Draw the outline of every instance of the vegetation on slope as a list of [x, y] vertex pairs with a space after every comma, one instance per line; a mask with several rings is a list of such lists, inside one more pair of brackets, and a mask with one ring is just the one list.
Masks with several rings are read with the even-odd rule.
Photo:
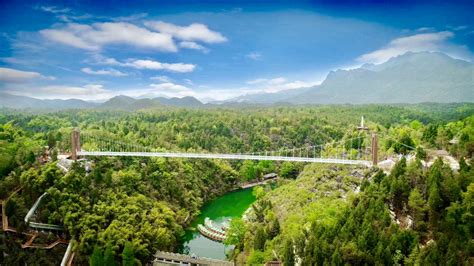
[[[288, 163], [253, 162], [136, 158], [91, 158], [93, 162], [92, 172], [88, 174], [76, 164], [68, 174], [61, 173], [53, 162], [43, 164], [36, 159], [48, 145], [54, 154], [58, 152], [73, 127], [105, 133], [146, 146], [176, 151], [248, 152], [298, 147], [345, 139], [355, 135], [360, 116], [365, 115], [372, 129], [395, 140], [431, 148], [449, 149], [457, 158], [471, 158], [474, 144], [473, 106], [468, 104], [452, 105], [388, 106], [381, 105], [358, 106], [284, 107], [250, 109], [164, 110], [131, 113], [104, 111], [77, 111], [43, 114], [30, 114], [7, 111], [0, 112], [0, 198], [4, 199], [19, 187], [24, 187], [7, 202], [7, 209], [10, 225], [22, 231], [28, 226], [22, 221], [27, 211], [41, 194], [49, 192], [40, 208], [37, 220], [64, 225], [69, 238], [74, 238], [75, 261], [86, 264], [95, 249], [99, 257], [122, 261], [122, 254], [127, 245], [127, 256], [145, 262], [157, 249], [172, 250], [177, 246], [183, 230], [198, 213], [203, 203], [234, 188], [238, 182], [253, 180], [275, 170], [284, 178], [295, 178], [303, 165]], [[301, 207], [312, 201], [308, 208], [318, 210], [334, 224], [344, 213], [354, 181], [342, 179], [342, 186], [334, 181], [303, 185], [319, 191], [343, 189], [330, 195], [323, 195], [291, 185], [287, 187], [295, 197], [301, 194], [301, 201], [295, 201], [290, 197], [275, 204], [271, 203], [273, 192], [267, 194], [267, 205], [260, 206], [259, 218], [262, 225], [257, 231], [260, 236], [272, 235], [271, 239], [280, 237], [285, 245], [291, 246], [284, 232], [294, 232], [295, 238], [304, 227], [306, 231], [319, 216], [304, 216]], [[9, 233], [2, 238], [0, 249], [9, 256], [2, 258], [7, 264], [32, 264], [38, 256], [47, 256], [50, 263], [58, 264], [63, 252], [49, 252], [38, 250], [22, 250], [19, 245], [27, 240]], [[399, 152], [396, 142], [381, 142], [383, 153]], [[262, 249], [267, 241], [260, 240], [257, 245], [266, 256], [269, 249]], [[266, 209], [273, 209], [273, 215], [262, 216]], [[412, 192], [402, 186], [404, 198]], [[447, 142], [454, 137], [460, 141], [453, 145]], [[425, 201], [427, 191], [420, 189], [420, 193]], [[277, 207], [281, 205], [287, 207], [293, 214]], [[304, 173], [299, 179], [306, 180]], [[340, 198], [347, 193], [348, 199]], [[343, 169], [341, 176], [347, 176]], [[294, 226], [301, 219], [302, 224]]]
[[[474, 232], [474, 209], [472, 204], [474, 195], [474, 169], [463, 163], [459, 173], [453, 173], [451, 169], [439, 159], [428, 169], [423, 169], [419, 160], [407, 165], [403, 158], [389, 176], [381, 172], [361, 174], [346, 167], [331, 167], [316, 165], [307, 166], [298, 179], [280, 187], [260, 198], [255, 205], [257, 219], [252, 219], [244, 228], [241, 241], [232, 256], [240, 263], [257, 264], [272, 260], [280, 260], [286, 265], [293, 265], [297, 260], [304, 265], [382, 264], [387, 265], [472, 265], [474, 253], [472, 243]], [[353, 186], [362, 182], [359, 195], [343, 194], [339, 187]], [[272, 231], [275, 221], [271, 220], [275, 215], [280, 223], [278, 233]], [[357, 183], [354, 175], [359, 178]]]

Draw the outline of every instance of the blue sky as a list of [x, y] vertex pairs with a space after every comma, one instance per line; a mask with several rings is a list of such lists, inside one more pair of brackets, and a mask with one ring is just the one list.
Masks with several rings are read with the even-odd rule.
[[320, 84], [330, 70], [355, 68], [365, 63], [380, 63], [408, 51], [439, 51], [464, 60], [473, 61], [474, 41], [474, 5], [460, 2], [447, 4], [442, 1], [420, 2], [413, 4], [408, 1], [356, 1], [276, 1], [271, 4], [267, 1], [17, 1], [2, 0], [0, 4], [0, 91], [39, 98], [78, 98], [88, 100], [102, 100], [121, 94], [137, 97], [174, 96], [194, 96], [202, 100], [215, 99], [221, 100], [246, 94], [294, 89]]

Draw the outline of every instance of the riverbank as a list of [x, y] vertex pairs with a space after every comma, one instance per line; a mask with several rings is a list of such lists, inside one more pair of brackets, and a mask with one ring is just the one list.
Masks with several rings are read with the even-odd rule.
[[240, 186], [240, 189], [248, 189], [256, 186], [263, 185], [270, 183], [275, 182], [278, 180], [278, 177], [275, 177], [275, 178], [263, 180], [261, 181], [249, 183], [245, 183]]

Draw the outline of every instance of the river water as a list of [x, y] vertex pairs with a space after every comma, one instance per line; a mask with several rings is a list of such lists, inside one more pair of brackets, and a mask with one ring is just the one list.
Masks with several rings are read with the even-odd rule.
[[211, 240], [201, 235], [197, 229], [197, 224], [204, 224], [204, 220], [207, 216], [215, 223], [220, 223], [228, 219], [235, 217], [240, 217], [245, 211], [255, 200], [251, 188], [230, 192], [214, 200], [207, 203], [201, 210], [201, 214], [192, 222], [190, 227], [186, 232], [183, 241], [183, 253], [194, 254], [200, 257], [205, 257], [219, 259], [226, 259], [225, 252], [233, 247], [226, 246], [222, 243]]

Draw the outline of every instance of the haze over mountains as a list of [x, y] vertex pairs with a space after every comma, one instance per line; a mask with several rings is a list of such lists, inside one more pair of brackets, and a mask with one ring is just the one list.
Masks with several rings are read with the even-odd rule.
[[[224, 104], [246, 103], [251, 104], [272, 104], [279, 103], [302, 104], [333, 104], [396, 103], [445, 102], [474, 102], [474, 64], [469, 62], [452, 58], [444, 54], [427, 52], [415, 53], [410, 52], [378, 65], [367, 64], [357, 69], [331, 71], [321, 84], [313, 87], [282, 91], [275, 93], [263, 93], [241, 96], [225, 101]], [[0, 107], [17, 108], [63, 109], [74, 108], [96, 108], [107, 109], [134, 110], [164, 107], [168, 106], [183, 107], [200, 107], [205, 105], [194, 97], [174, 98], [167, 98], [161, 97], [155, 98], [137, 99], [123, 95], [114, 97], [103, 103], [94, 103], [76, 99], [64, 100], [41, 100], [33, 98], [0, 93]]]

